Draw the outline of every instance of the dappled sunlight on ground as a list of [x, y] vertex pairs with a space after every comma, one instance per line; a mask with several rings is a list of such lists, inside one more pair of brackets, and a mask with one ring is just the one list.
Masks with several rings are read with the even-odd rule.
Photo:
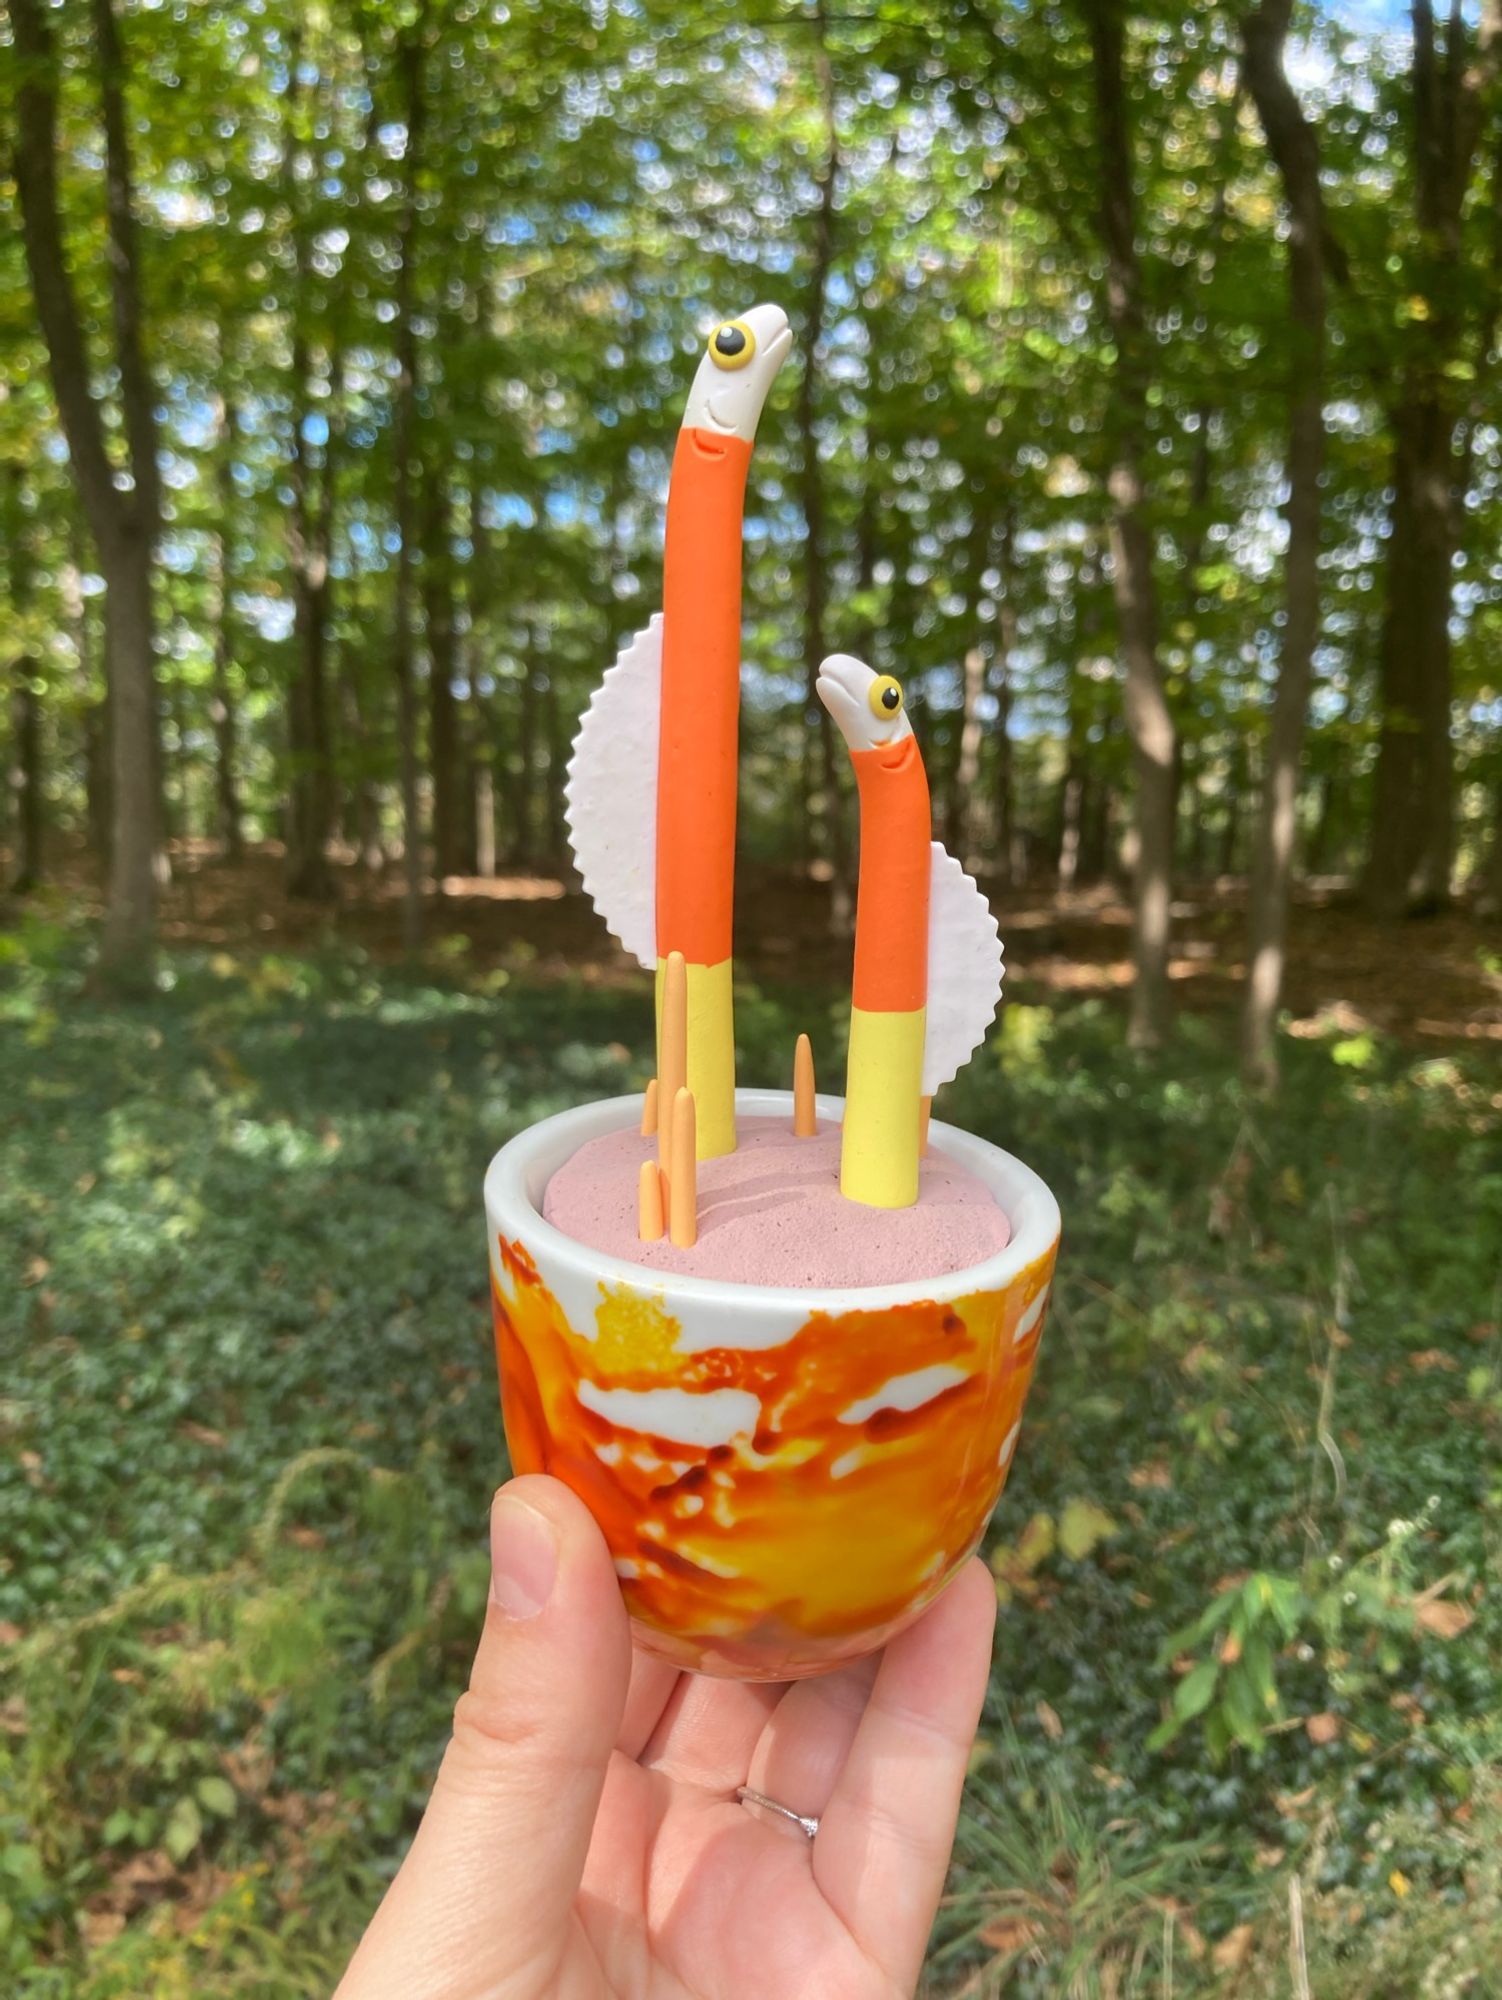
[[[1291, 914], [1285, 996], [1294, 1034], [1321, 1035], [1347, 1015], [1368, 1030], [1433, 1043], [1502, 1041], [1502, 928], [1460, 908], [1436, 918], [1388, 926], [1375, 924], [1357, 907], [1347, 885], [1325, 878], [1303, 890]], [[372, 876], [347, 855], [334, 860], [339, 899], [330, 907], [289, 901], [284, 893], [280, 847], [261, 845], [234, 867], [222, 865], [207, 844], [195, 843], [176, 854], [174, 880], [163, 897], [162, 932], [167, 941], [219, 949], [356, 945], [381, 962], [400, 956], [403, 881], [399, 862]], [[640, 972], [612, 940], [574, 881], [546, 868], [509, 867], [494, 878], [452, 876], [426, 885], [427, 948], [477, 968], [504, 966], [548, 976], [571, 972], [596, 987], [632, 984]], [[985, 880], [1008, 947], [1008, 990], [1016, 997], [1124, 995], [1131, 985], [1130, 906], [1114, 884], [1058, 893], [1047, 883], [1016, 889]], [[838, 980], [846, 976], [850, 945], [831, 934], [829, 886], [805, 870], [742, 864], [737, 889], [737, 963], [750, 979], [769, 984]], [[1175, 903], [1171, 975], [1178, 1004], [1212, 1013], [1236, 1009], [1245, 973], [1245, 891], [1239, 882], [1217, 881], [1182, 889]], [[86, 861], [75, 855], [58, 870], [69, 892], [97, 912], [98, 890]]]

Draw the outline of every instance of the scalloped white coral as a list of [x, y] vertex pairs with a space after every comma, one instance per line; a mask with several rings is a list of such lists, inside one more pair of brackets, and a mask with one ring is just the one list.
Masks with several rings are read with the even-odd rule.
[[645, 629], [628, 640], [597, 689], [581, 721], [566, 774], [565, 813], [575, 861], [585, 889], [614, 937], [649, 970], [656, 965], [656, 822], [661, 716], [662, 613], [658, 612]]
[[928, 990], [922, 1093], [927, 1096], [952, 1079], [982, 1041], [998, 1008], [1003, 980], [1003, 948], [995, 918], [977, 884], [939, 843], [933, 843], [930, 891]]

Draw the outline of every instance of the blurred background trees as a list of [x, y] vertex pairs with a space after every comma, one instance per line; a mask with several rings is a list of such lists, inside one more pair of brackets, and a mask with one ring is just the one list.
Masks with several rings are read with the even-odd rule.
[[557, 8], [540, 0], [337, 0], [164, 8], [124, 0], [5, 0], [0, 215], [0, 508], [7, 856], [17, 895], [86, 848], [107, 874], [105, 952], [143, 958], [164, 871], [276, 842], [290, 895], [318, 903], [400, 882], [409, 945], [435, 880], [565, 865], [560, 780], [578, 712], [619, 644], [656, 608], [664, 479], [683, 397], [707, 325], [765, 295], [788, 306], [799, 344], [762, 429], [748, 514], [744, 847], [829, 881], [840, 921], [851, 808], [809, 675], [823, 649], [867, 652], [913, 691], [944, 830], [995, 892], [1133, 884], [1136, 1040], [1166, 1035], [1174, 883], [1254, 875], [1248, 1061], [1266, 1071], [1294, 875], [1348, 876], [1385, 917], [1431, 909], [1496, 875], [1502, 824], [1502, 456], [1495, 391], [1502, 276], [1502, 7], [1369, 9], [929, 3], [859, 14], [812, 5]]

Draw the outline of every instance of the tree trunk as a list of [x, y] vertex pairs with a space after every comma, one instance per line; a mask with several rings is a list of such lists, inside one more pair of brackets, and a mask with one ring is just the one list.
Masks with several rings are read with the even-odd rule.
[[842, 815], [833, 721], [815, 692], [819, 666], [827, 651], [824, 499], [815, 428], [818, 353], [828, 306], [828, 287], [834, 252], [834, 223], [840, 155], [824, 0], [815, 0], [815, 66], [824, 134], [823, 155], [815, 174], [819, 200], [814, 216], [803, 369], [797, 393], [796, 418], [799, 440], [799, 492], [805, 523], [804, 645], [806, 670], [803, 796], [806, 846], [811, 855], [823, 847], [832, 866], [831, 921], [836, 935], [848, 935], [853, 917], [850, 852]]
[[1026, 876], [1026, 854], [1021, 850], [1016, 822], [1012, 749], [1010, 735], [1011, 695], [1011, 668], [1017, 645], [1018, 629], [1014, 558], [1015, 518], [1010, 502], [1002, 511], [997, 542], [998, 593], [996, 615], [996, 639], [992, 667], [992, 691], [996, 704], [995, 735], [995, 789], [996, 864], [1001, 882], [1009, 887], [1018, 885]]
[[243, 856], [242, 816], [238, 788], [238, 719], [231, 668], [234, 656], [233, 567], [233, 525], [236, 498], [233, 478], [234, 410], [222, 393], [218, 399], [218, 456], [215, 475], [218, 515], [213, 558], [213, 638], [211, 714], [215, 740], [215, 794], [217, 834], [224, 859], [237, 863]]
[[30, 648], [29, 615], [33, 592], [33, 550], [23, 494], [20, 464], [12, 461], [5, 497], [5, 523], [11, 604], [20, 626], [10, 701], [10, 761], [6, 785], [9, 816], [13, 830], [9, 888], [16, 895], [28, 894], [39, 885], [43, 874], [43, 786], [41, 704], [36, 684], [42, 667]]
[[[466, 573], [467, 630], [466, 657], [470, 695], [473, 768], [476, 873], [489, 880], [497, 873], [498, 832], [495, 775], [496, 747], [493, 708], [494, 677], [489, 650], [489, 612], [492, 584], [492, 554], [479, 476], [470, 484], [468, 523], [471, 554]], [[482, 679], [492, 690], [490, 697], [481, 692]]]
[[544, 694], [544, 710], [548, 756], [546, 790], [547, 857], [550, 867], [561, 872], [566, 865], [567, 843], [565, 820], [565, 781], [568, 750], [564, 737], [555, 675], [550, 671], [547, 677]]
[[1079, 880], [1088, 884], [1100, 883], [1107, 876], [1112, 827], [1112, 793], [1102, 774], [1087, 763], [1084, 768], [1081, 813]]
[[1124, 11], [1120, 0], [1087, 0], [1102, 183], [1098, 226], [1106, 257], [1106, 307], [1114, 348], [1110, 473], [1112, 578], [1125, 672], [1124, 703], [1136, 780], [1132, 950], [1134, 973], [1128, 1035], [1132, 1047], [1150, 1048], [1163, 1043], [1172, 1022], [1168, 971], [1173, 843], [1174, 726], [1157, 653], [1157, 596], [1142, 463], [1147, 449], [1148, 352], [1136, 238], [1135, 185], [1124, 69]]
[[452, 565], [448, 536], [447, 497], [441, 472], [429, 468], [427, 482], [422, 581], [429, 662], [429, 765], [432, 787], [432, 838], [435, 872], [439, 879], [467, 872], [458, 705], [454, 693], [457, 664]]
[[980, 707], [986, 679], [987, 651], [981, 632], [980, 605], [985, 596], [984, 579], [988, 566], [992, 526], [978, 490], [971, 496], [972, 519], [969, 539], [967, 601], [973, 641], [963, 654], [960, 672], [960, 699], [953, 760], [947, 790], [943, 840], [951, 853], [969, 867], [974, 843], [982, 734]]
[[1394, 500], [1385, 565], [1385, 601], [1378, 660], [1381, 719], [1365, 896], [1374, 914], [1383, 917], [1426, 914], [1448, 900], [1453, 834], [1453, 780], [1451, 739], [1452, 671], [1450, 636], [1451, 563], [1455, 540], [1452, 421], [1442, 405], [1449, 399], [1411, 388], [1396, 415], [1392, 467]]
[[1480, 880], [1476, 908], [1479, 915], [1492, 919], [1502, 913], [1502, 773], [1493, 784], [1492, 805], [1492, 831], [1489, 851]]
[[127, 982], [148, 978], [154, 941], [158, 755], [151, 581], [160, 512], [153, 388], [144, 357], [128, 124], [123, 97], [125, 72], [111, 0], [91, 0], [103, 130], [107, 266], [121, 419], [130, 481], [117, 486], [65, 251], [57, 177], [58, 66], [49, 10], [40, 0], [10, 0], [10, 22], [17, 57], [15, 176], [22, 214], [24, 251], [70, 463], [106, 584], [106, 666], [110, 688], [113, 837], [101, 950], [101, 968]]
[[[98, 865], [101, 879], [108, 880], [112, 821], [109, 768], [110, 740], [107, 668], [99, 674], [104, 685], [98, 699], [85, 699], [81, 721], [86, 827], [90, 852]], [[79, 691], [87, 697], [93, 686], [93, 620], [81, 586], [85, 566], [83, 529], [75, 510], [68, 521], [69, 557], [60, 570], [60, 596], [76, 664]]]
[[1464, 471], [1456, 364], [1482, 374], [1495, 310], [1485, 288], [1458, 286], [1463, 250], [1462, 225], [1483, 119], [1502, 60], [1502, 0], [1484, 0], [1474, 50], [1458, 3], [1452, 6], [1441, 51], [1429, 0], [1413, 0], [1412, 156], [1419, 252], [1404, 282], [1425, 307], [1407, 325], [1392, 420], [1394, 503], [1388, 538], [1379, 676], [1382, 715], [1365, 894], [1376, 915], [1419, 914], [1441, 907], [1449, 897], [1453, 846], [1452, 662], [1449, 629], [1459, 493]]
[[152, 948], [156, 884], [154, 868], [160, 800], [156, 753], [160, 741], [155, 712], [151, 545], [133, 537], [100, 553], [105, 583], [105, 653], [110, 692], [110, 793], [112, 805], [111, 872], [101, 944], [102, 960], [131, 984], [144, 979]]
[[289, 212], [294, 275], [291, 303], [291, 387], [293, 407], [288, 470], [293, 496], [287, 526], [294, 609], [292, 678], [288, 693], [287, 893], [294, 898], [324, 904], [336, 899], [336, 886], [328, 850], [335, 820], [335, 787], [328, 673], [334, 494], [334, 427], [342, 369], [337, 353], [330, 358], [327, 431], [318, 467], [312, 460], [307, 424], [315, 406], [309, 390], [313, 364], [307, 327], [310, 309], [311, 263], [301, 183], [310, 151], [298, 129], [303, 89], [300, 29], [294, 28], [290, 38], [282, 160], [283, 195]]
[[1268, 734], [1264, 785], [1253, 854], [1249, 923], [1249, 974], [1243, 1023], [1243, 1065], [1250, 1080], [1268, 1086], [1277, 1080], [1276, 1021], [1283, 980], [1289, 903], [1296, 838], [1299, 779], [1319, 622], [1320, 482], [1324, 458], [1323, 383], [1326, 308], [1324, 267], [1325, 219], [1321, 190], [1318, 134], [1305, 116], [1282, 65], [1293, 0], [1264, 0], [1242, 23], [1246, 77], [1280, 177], [1289, 218], [1290, 368], [1288, 387], [1287, 508], [1289, 535], [1285, 566], [1285, 617], [1281, 657]]
[[478, 760], [474, 766], [476, 839], [476, 871], [483, 879], [493, 879], [497, 872], [496, 816], [492, 766], [487, 755]]
[[1078, 758], [1071, 752], [1060, 791], [1059, 830], [1057, 865], [1058, 886], [1061, 893], [1068, 894], [1075, 887], [1079, 874], [1083, 808], [1083, 780]]
[[398, 261], [395, 288], [395, 345], [398, 365], [394, 417], [394, 515], [399, 544], [395, 584], [392, 659], [397, 690], [404, 859], [402, 930], [404, 951], [414, 955], [422, 945], [424, 868], [419, 779], [418, 704], [416, 699], [413, 628], [415, 539], [414, 468], [418, 356], [413, 310], [417, 217], [417, 177], [420, 169], [424, 108], [423, 87], [425, 8], [419, 8], [418, 17], [401, 37], [398, 53], [406, 127], [403, 200], [397, 223]]
[[16, 895], [29, 894], [42, 881], [43, 807], [41, 731], [41, 707], [35, 684], [38, 663], [26, 652], [15, 663], [15, 683], [10, 700], [12, 746], [9, 785], [14, 831], [9, 889]]
[[1205, 760], [1202, 746], [1198, 754], [1185, 758], [1183, 769], [1182, 790], [1187, 799], [1190, 824], [1185, 867], [1189, 878], [1196, 882], [1203, 882], [1207, 873], [1208, 833], [1206, 803], [1202, 775]]
[[1238, 736], [1233, 739], [1228, 759], [1224, 817], [1217, 860], [1216, 879], [1227, 879], [1234, 876], [1240, 830], [1242, 803], [1249, 787], [1249, 773], [1245, 746]]
[[529, 629], [523, 635], [522, 671], [518, 692], [517, 737], [518, 770], [513, 791], [513, 852], [518, 863], [525, 868], [534, 864], [538, 856], [536, 803], [538, 795], [538, 720], [536, 651], [537, 639], [535, 632]]

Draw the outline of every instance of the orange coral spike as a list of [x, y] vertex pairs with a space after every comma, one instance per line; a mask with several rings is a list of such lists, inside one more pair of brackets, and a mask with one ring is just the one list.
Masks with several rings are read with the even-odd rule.
[[697, 1151], [695, 1103], [692, 1092], [680, 1087], [673, 1101], [672, 1124], [672, 1161], [670, 1172], [669, 1234], [673, 1246], [681, 1248], [693, 1247], [697, 1239]]
[[672, 1125], [679, 1093], [687, 1084], [687, 969], [683, 952], [675, 951], [669, 955], [665, 969], [659, 1059], [659, 1105], [668, 1108], [666, 1117], [659, 1110], [658, 1131], [658, 1163], [671, 1178], [674, 1170]]
[[644, 1242], [659, 1241], [664, 1232], [662, 1181], [657, 1167], [651, 1160], [642, 1161], [639, 1175], [638, 1236]]
[[795, 1051], [794, 1078], [794, 1134], [799, 1137], [814, 1137], [817, 1129], [815, 1072], [810, 1037], [805, 1033], [798, 1036]]
[[658, 1080], [654, 1077], [648, 1082], [645, 1092], [640, 1132], [643, 1137], [654, 1137], [658, 1131], [659, 1110], [658, 1103]]

